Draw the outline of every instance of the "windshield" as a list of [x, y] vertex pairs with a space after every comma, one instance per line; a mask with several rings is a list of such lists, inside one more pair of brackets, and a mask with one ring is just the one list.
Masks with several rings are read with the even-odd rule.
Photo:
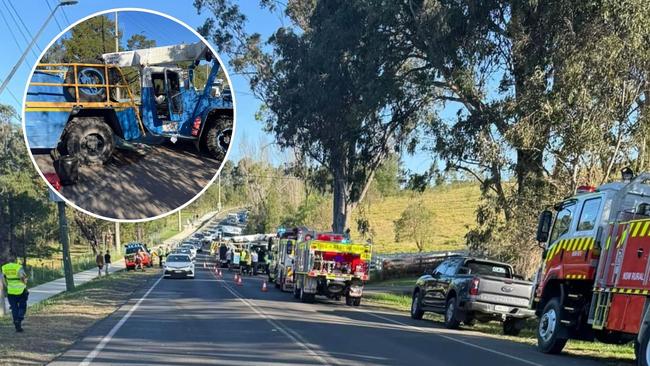
[[137, 251], [142, 249], [142, 247], [138, 247], [140, 246], [136, 247], [127, 247], [126, 250], [126, 254], [133, 254], [137, 252]]
[[507, 266], [493, 263], [485, 262], [479, 262], [471, 261], [464, 264], [469, 270], [468, 274], [481, 275], [492, 276], [506, 278], [511, 278], [510, 270]]
[[190, 258], [186, 255], [171, 255], [167, 258], [167, 262], [190, 262]]

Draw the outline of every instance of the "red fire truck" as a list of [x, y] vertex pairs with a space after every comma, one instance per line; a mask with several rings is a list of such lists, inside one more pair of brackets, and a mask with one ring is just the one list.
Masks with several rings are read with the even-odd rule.
[[650, 322], [650, 259], [650, 172], [636, 176], [628, 167], [623, 172], [623, 181], [605, 184], [597, 188], [585, 186], [580, 188], [577, 194], [557, 204], [554, 213], [547, 211], [541, 212], [537, 230], [537, 240], [544, 245], [543, 262], [535, 281], [535, 289], [531, 304], [539, 319], [537, 336], [539, 350], [546, 353], [560, 353], [568, 339], [596, 340], [617, 345], [634, 341], [638, 365], [648, 366], [650, 362], [650, 332], [647, 327]]

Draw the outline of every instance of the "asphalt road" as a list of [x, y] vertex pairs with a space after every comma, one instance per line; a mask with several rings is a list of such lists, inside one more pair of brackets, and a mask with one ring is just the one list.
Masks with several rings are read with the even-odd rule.
[[[124, 149], [116, 149], [110, 161], [103, 165], [85, 166], [80, 168], [79, 180], [76, 184], [63, 187], [61, 193], [68, 199], [87, 211], [106, 217], [118, 219], [139, 219], [153, 217], [166, 213], [183, 205], [203, 190], [217, 172], [220, 162], [199, 153], [191, 143], [179, 141], [175, 144], [167, 143], [160, 145], [143, 145], [141, 149], [128, 150]], [[44, 173], [54, 173], [53, 161], [49, 154], [35, 154], [34, 158], [40, 170]]]
[[261, 291], [262, 278], [245, 277], [242, 286], [234, 285], [232, 272], [224, 271], [224, 279], [217, 278], [211, 270], [203, 268], [202, 262], [207, 257], [199, 256], [196, 279], [163, 279], [135, 294], [132, 300], [111, 316], [95, 325], [83, 338], [52, 364], [57, 365], [132, 365], [239, 365], [243, 364], [266, 365], [477, 365], [485, 366], [520, 365], [602, 365], [593, 359], [570, 356], [552, 356], [539, 353], [531, 346], [491, 337], [470, 331], [450, 331], [431, 321], [412, 321], [407, 314], [382, 310], [363, 305], [357, 308], [349, 307], [340, 302], [321, 300], [314, 304], [303, 304], [272, 287], [266, 292]]

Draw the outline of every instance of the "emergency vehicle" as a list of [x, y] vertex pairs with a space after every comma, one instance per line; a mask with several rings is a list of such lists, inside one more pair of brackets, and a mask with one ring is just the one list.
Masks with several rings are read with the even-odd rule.
[[305, 235], [309, 234], [309, 230], [306, 228], [295, 228], [290, 231], [279, 231], [278, 236], [277, 253], [275, 253], [273, 267], [272, 269], [275, 273], [274, 278], [275, 282], [275, 286], [283, 291], [293, 291], [294, 287], [294, 269], [295, 247], [296, 243], [301, 240]]
[[[229, 146], [233, 125], [233, 101], [230, 89], [222, 87], [223, 81], [216, 78], [222, 66], [204, 44], [200, 42], [193, 44], [183, 44], [107, 54], [102, 55], [104, 63], [41, 63], [37, 65], [28, 86], [25, 109], [25, 134], [32, 153], [44, 150], [52, 152], [54, 156], [71, 155], [87, 164], [108, 162], [117, 143], [115, 136], [125, 141], [152, 144], [169, 140], [175, 143], [179, 139], [193, 141], [196, 147], [205, 151], [217, 160], [223, 160]], [[204, 61], [211, 66], [204, 89], [198, 90], [194, 85], [195, 68]], [[132, 90], [127, 71], [136, 74], [141, 88]], [[192, 61], [187, 69], [177, 67], [179, 63]]]
[[650, 173], [636, 175], [627, 167], [623, 172], [623, 181], [605, 184], [597, 188], [585, 186], [578, 189], [578, 194], [555, 205], [555, 214], [547, 210], [541, 213], [538, 224], [537, 241], [544, 243], [543, 262], [535, 281], [535, 289], [531, 304], [539, 319], [537, 335], [539, 350], [546, 353], [560, 353], [568, 339], [597, 340], [605, 343], [620, 344], [634, 341], [638, 365], [648, 366], [650, 362], [650, 332], [647, 327], [650, 322], [649, 296], [650, 289]]
[[341, 234], [321, 233], [314, 236], [308, 235], [295, 246], [294, 297], [304, 302], [313, 302], [316, 295], [320, 295], [337, 300], [344, 296], [347, 305], [359, 307], [365, 281], [369, 279], [369, 265], [372, 250], [371, 243], [353, 243], [346, 239]]
[[136, 265], [135, 256], [138, 251], [141, 251], [142, 257], [142, 267], [153, 267], [153, 263], [151, 255], [143, 244], [135, 242], [132, 243], [125, 244], [125, 253], [124, 258], [127, 270], [135, 269]]

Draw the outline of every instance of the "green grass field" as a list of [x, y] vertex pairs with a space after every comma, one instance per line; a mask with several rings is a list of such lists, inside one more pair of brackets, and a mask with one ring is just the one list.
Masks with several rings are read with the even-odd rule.
[[[418, 250], [414, 242], [395, 242], [394, 221], [398, 219], [403, 210], [411, 203], [421, 199], [433, 210], [435, 216], [431, 223], [434, 227], [436, 234], [433, 241], [424, 247], [424, 251], [443, 250], [455, 250], [464, 248], [464, 237], [467, 232], [475, 223], [476, 216], [475, 212], [479, 203], [480, 195], [479, 186], [472, 184], [456, 184], [433, 188], [421, 194], [405, 193], [399, 195], [384, 198], [371, 202], [366, 215], [375, 234], [374, 239], [374, 248], [377, 253], [413, 252]], [[356, 220], [359, 214], [358, 210], [352, 213], [350, 222], [353, 237], [361, 237], [356, 230]]]

